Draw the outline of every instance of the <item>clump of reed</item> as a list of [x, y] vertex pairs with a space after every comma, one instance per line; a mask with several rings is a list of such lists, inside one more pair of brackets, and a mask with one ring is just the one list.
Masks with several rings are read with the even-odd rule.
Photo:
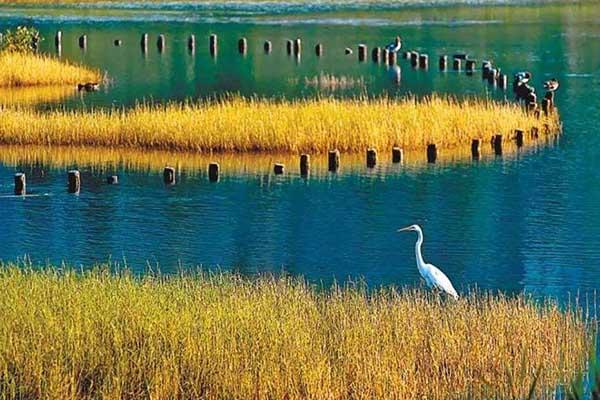
[[10, 107], [26, 107], [38, 105], [44, 103], [57, 103], [75, 95], [77, 91], [75, 87], [71, 86], [59, 85], [61, 86], [38, 86], [16, 87], [0, 87], [0, 105]]
[[62, 61], [50, 56], [42, 55], [33, 53], [11, 52], [0, 52], [0, 87], [13, 87], [34, 86], [57, 85], [74, 85], [81, 82], [97, 82], [102, 79], [100, 72], [81, 65], [77, 65], [66, 61]]
[[536, 118], [517, 105], [478, 99], [460, 100], [435, 96], [419, 100], [413, 98], [398, 100], [388, 98], [340, 100], [332, 98], [295, 100], [291, 101], [233, 97], [217, 101], [161, 105], [141, 104], [127, 110], [117, 109], [109, 110], [40, 112], [32, 110], [4, 110], [0, 125], [0, 143], [9, 144], [98, 146], [200, 152], [235, 152], [324, 153], [335, 147], [343, 152], [363, 151], [369, 147], [384, 149], [397, 145], [409, 150], [422, 150], [430, 143], [434, 143], [440, 148], [448, 148], [470, 146], [471, 140], [480, 137], [487, 141], [493, 134], [502, 134], [505, 142], [512, 141], [515, 128], [528, 132], [535, 127], [541, 134], [548, 133], [555, 134], [560, 127], [556, 113], [548, 117]]
[[138, 278], [126, 272], [109, 273], [107, 267], [87, 272], [51, 269], [33, 270], [31, 265], [4, 265], [0, 269], [0, 312], [0, 392], [4, 398], [153, 399], [197, 398], [216, 399], [278, 398], [282, 399], [385, 398], [408, 399], [525, 398], [532, 387], [538, 396], [550, 395], [556, 385], [568, 382], [583, 365], [591, 345], [591, 332], [581, 310], [561, 309], [551, 302], [536, 302], [523, 296], [507, 297], [500, 294], [470, 292], [456, 302], [416, 289], [393, 289], [368, 290], [362, 284], [324, 289], [290, 277], [267, 277], [245, 278], [227, 273], [183, 273], [173, 276], [150, 275]]

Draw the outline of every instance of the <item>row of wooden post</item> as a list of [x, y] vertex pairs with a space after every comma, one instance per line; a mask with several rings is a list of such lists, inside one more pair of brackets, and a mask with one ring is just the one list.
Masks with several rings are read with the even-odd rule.
[[[68, 192], [73, 193], [79, 193], [81, 186], [80, 172], [77, 170], [72, 170], [67, 173]], [[328, 151], [328, 172], [338, 172], [340, 165], [340, 151], [336, 149]], [[26, 177], [24, 173], [20, 172], [14, 175], [14, 191], [15, 195], [26, 195]], [[163, 180], [165, 184], [172, 185], [176, 183], [176, 171], [174, 167], [166, 166], [163, 171]], [[300, 154], [300, 172], [301, 176], [307, 176], [310, 172], [310, 154]], [[219, 181], [220, 168], [219, 163], [213, 162], [208, 165], [208, 175], [209, 181], [215, 182]], [[502, 155], [502, 146], [503, 136], [499, 134], [491, 136], [491, 146], [496, 155]], [[471, 154], [473, 159], [479, 159], [481, 155], [482, 138], [474, 138], [471, 144]], [[368, 168], [374, 168], [377, 163], [377, 150], [373, 148], [369, 148], [366, 152], [366, 164]], [[428, 163], [435, 163], [438, 155], [438, 149], [436, 144], [429, 144], [426, 151]], [[392, 163], [401, 163], [404, 158], [404, 153], [402, 148], [398, 147], [392, 147]], [[521, 130], [514, 130], [514, 137], [517, 147], [522, 147], [524, 142], [524, 132]], [[280, 163], [274, 163], [273, 174], [280, 175], [285, 172], [285, 165]], [[107, 184], [118, 184], [118, 175], [107, 176]], [[533, 138], [537, 138], [538, 132], [536, 128], [533, 128], [531, 134]]]

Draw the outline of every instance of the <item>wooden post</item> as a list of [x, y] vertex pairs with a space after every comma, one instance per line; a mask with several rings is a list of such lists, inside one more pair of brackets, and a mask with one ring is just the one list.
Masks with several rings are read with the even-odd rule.
[[508, 78], [506, 74], [499, 74], [497, 78], [497, 83], [499, 87], [503, 90], [507, 90]]
[[306, 176], [309, 174], [310, 170], [310, 155], [308, 154], [301, 154], [300, 159], [300, 172], [301, 176]]
[[477, 138], [473, 139], [472, 138], [471, 148], [472, 159], [478, 160], [480, 158], [481, 152], [481, 139]]
[[275, 163], [274, 165], [274, 169], [273, 170], [275, 175], [279, 175], [283, 174], [285, 169], [284, 164], [279, 163]]
[[294, 53], [297, 57], [298, 56], [301, 54], [302, 48], [302, 43], [300, 38], [296, 38], [294, 41]]
[[491, 68], [488, 72], [488, 76], [487, 79], [489, 84], [491, 85], [495, 85], [496, 83], [497, 70], [495, 68]]
[[411, 56], [411, 52], [410, 51], [407, 51], [403, 52], [403, 58], [409, 60], [410, 60]]
[[428, 69], [428, 55], [426, 54], [420, 54], [419, 59], [419, 67], [423, 69]]
[[389, 52], [388, 57], [388, 65], [392, 66], [397, 64], [397, 52]]
[[372, 148], [368, 148], [366, 154], [366, 163], [368, 168], [374, 168], [377, 162], [377, 154], [376, 149]]
[[447, 69], [447, 65], [448, 59], [447, 55], [443, 55], [439, 57], [439, 69], [442, 71], [446, 71]]
[[79, 46], [80, 48], [85, 50], [87, 47], [87, 36], [84, 34], [80, 36], [78, 40]]
[[428, 144], [427, 149], [427, 159], [428, 163], [435, 163], [437, 158], [437, 148], [435, 144]]
[[62, 33], [60, 30], [56, 32], [55, 37], [55, 46], [57, 49], [61, 48], [62, 44]]
[[490, 61], [483, 61], [482, 64], [482, 79], [488, 79], [488, 76], [492, 67]]
[[531, 138], [536, 139], [539, 137], [539, 131], [538, 127], [532, 127], [530, 133]]
[[524, 143], [524, 133], [522, 130], [518, 129], [517, 129], [513, 132], [515, 132], [515, 139], [517, 147], [522, 147]]
[[107, 184], [111, 185], [115, 185], [118, 184], [118, 176], [116, 175], [111, 175], [113, 176], [108, 176], [106, 180]]
[[68, 171], [68, 192], [71, 193], [79, 193], [80, 191], [80, 172], [77, 170], [70, 170], [72, 171]]
[[218, 36], [215, 34], [211, 34], [209, 38], [209, 50], [212, 57], [216, 56], [218, 51]]
[[359, 44], [358, 47], [358, 59], [360, 62], [364, 62], [366, 60], [367, 56], [367, 46], [364, 44]]
[[147, 52], [148, 44], [148, 35], [147, 33], [143, 33], [141, 37], [140, 44], [142, 52], [145, 53]]
[[339, 150], [335, 149], [336, 150], [330, 150], [328, 153], [328, 170], [331, 172], [337, 172], [339, 168], [340, 164], [340, 154]]
[[494, 152], [495, 154], [499, 156], [502, 155], [502, 136], [501, 134], [497, 134], [493, 136], [492, 141]]
[[475, 60], [466, 60], [466, 73], [470, 75], [472, 75], [473, 74], [475, 70], [476, 62]]
[[545, 116], [548, 116], [551, 110], [550, 104], [550, 100], [546, 98], [543, 98], [541, 104], [542, 110]]
[[418, 65], [419, 53], [415, 51], [412, 51], [411, 54], [411, 59], [410, 57], [411, 64], [413, 67], [417, 67]]
[[318, 43], [315, 47], [315, 53], [317, 57], [321, 57], [323, 54], [323, 45], [320, 43]]
[[164, 183], [168, 185], [172, 185], [175, 184], [176, 180], [175, 176], [175, 168], [168, 166], [164, 168], [163, 173], [163, 179]]
[[379, 47], [374, 47], [372, 51], [372, 57], [371, 57], [373, 62], [378, 63], [381, 61], [381, 48]]
[[271, 53], [272, 49], [272, 45], [271, 41], [268, 41], [268, 40], [264, 42], [264, 52], [267, 54]]
[[238, 44], [238, 49], [239, 53], [245, 55], [247, 52], [247, 39], [244, 37], [243, 37], [239, 39]]
[[191, 53], [195, 53], [196, 41], [195, 35], [191, 34], [188, 39], [188, 49]]
[[390, 51], [387, 49], [383, 49], [382, 56], [382, 62], [387, 65], [389, 62], [390, 55]]
[[162, 53], [163, 52], [166, 45], [166, 41], [165, 36], [164, 34], [160, 34], [158, 37], [157, 42], [157, 47], [159, 51], [160, 52]]
[[286, 50], [288, 55], [291, 55], [293, 51], [294, 46], [294, 42], [291, 40], [287, 40], [286, 45]]
[[122, 44], [122, 40], [118, 39], [115, 39], [113, 43], [115, 45], [113, 46], [120, 47]]
[[454, 58], [453, 61], [453, 69], [457, 71], [460, 71], [461, 69], [461, 59], [457, 58]]
[[393, 147], [392, 150], [392, 162], [395, 163], [401, 163], [403, 158], [403, 150], [399, 147]]
[[218, 182], [219, 180], [219, 172], [220, 168], [219, 164], [215, 162], [211, 162], [208, 166], [208, 173], [209, 181], [212, 182]]
[[25, 195], [26, 193], [26, 177], [24, 173], [16, 173], [14, 176], [14, 194], [17, 195]]

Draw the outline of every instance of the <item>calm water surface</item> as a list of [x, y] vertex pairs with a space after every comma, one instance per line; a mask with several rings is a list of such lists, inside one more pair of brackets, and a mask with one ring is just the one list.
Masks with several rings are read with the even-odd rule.
[[[123, 170], [107, 171], [81, 164], [83, 185], [80, 196], [66, 194], [65, 169], [46, 165], [0, 164], [0, 193], [11, 195], [13, 172], [24, 169], [28, 174], [29, 192], [41, 196], [0, 198], [0, 256], [7, 261], [27, 254], [35, 260], [87, 265], [108, 260], [124, 260], [137, 271], [158, 263], [163, 271], [173, 271], [179, 264], [231, 268], [246, 272], [284, 270], [316, 281], [364, 277], [369, 284], [413, 285], [419, 281], [414, 261], [414, 235], [396, 233], [396, 228], [417, 222], [425, 228], [425, 259], [441, 267], [459, 288], [471, 286], [567, 297], [569, 293], [591, 292], [600, 285], [600, 139], [597, 132], [600, 102], [600, 7], [593, 5], [573, 6], [417, 9], [387, 9], [377, 6], [335, 11], [317, 10], [306, 7], [251, 7], [209, 8], [186, 6], [139, 10], [134, 8], [40, 9], [0, 7], [0, 28], [33, 21], [47, 38], [41, 49], [53, 53], [53, 32], [63, 30], [62, 58], [83, 62], [106, 70], [112, 81], [102, 92], [68, 98], [59, 107], [130, 106], [141, 100], [165, 101], [214, 96], [225, 92], [294, 98], [318, 94], [306, 81], [322, 73], [351, 78], [360, 84], [333, 93], [340, 96], [439, 92], [505, 98], [513, 94], [486, 86], [477, 75], [437, 71], [437, 55], [465, 51], [477, 59], [489, 58], [510, 74], [525, 67], [533, 72], [539, 92], [543, 81], [555, 76], [562, 82], [557, 101], [565, 127], [559, 143], [533, 153], [476, 163], [462, 162], [436, 166], [400, 167], [386, 173], [359, 168], [350, 173], [301, 180], [293, 166], [285, 177], [265, 177], [270, 172], [227, 175], [217, 184], [208, 184], [204, 171], [183, 171], [177, 186], [164, 187], [159, 172]], [[389, 42], [399, 32], [407, 48], [425, 51], [430, 55], [430, 71], [414, 70], [401, 59], [401, 84], [395, 85], [392, 70], [342, 54], [344, 49], [364, 42], [371, 47]], [[301, 36], [305, 49], [300, 61], [285, 54], [285, 39]], [[219, 34], [220, 50], [216, 61], [207, 53], [208, 34]], [[245, 58], [237, 54], [237, 38], [247, 36], [250, 48]], [[139, 38], [144, 31], [151, 35], [148, 55], [140, 53]], [[167, 34], [167, 50], [159, 55], [155, 45], [157, 33]], [[193, 55], [186, 49], [187, 35], [195, 33], [198, 47]], [[104, 185], [107, 172], [120, 173], [119, 186]], [[88, 32], [88, 50], [77, 49], [76, 36]], [[316, 41], [325, 44], [325, 57], [316, 58], [312, 50]], [[261, 45], [265, 39], [273, 41], [273, 53], [265, 56]], [[111, 45], [115, 38], [124, 40], [122, 48]]]

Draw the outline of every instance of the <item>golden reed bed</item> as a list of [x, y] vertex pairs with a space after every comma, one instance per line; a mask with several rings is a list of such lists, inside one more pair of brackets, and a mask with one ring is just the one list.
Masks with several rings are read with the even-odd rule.
[[216, 152], [324, 153], [335, 147], [342, 152], [361, 152], [370, 146], [384, 151], [398, 145], [407, 151], [424, 149], [430, 143], [435, 143], [439, 149], [470, 146], [472, 139], [480, 137], [486, 142], [495, 134], [502, 134], [504, 142], [512, 142], [515, 128], [527, 132], [536, 127], [541, 134], [559, 131], [559, 122], [556, 114], [538, 119], [513, 104], [479, 100], [456, 101], [452, 99], [435, 97], [422, 100], [408, 99], [342, 100], [328, 99], [281, 101], [233, 97], [220, 101], [196, 103], [160, 105], [140, 105], [128, 110], [63, 111], [40, 112], [22, 109], [16, 110], [4, 109], [0, 125], [0, 144], [11, 144], [116, 147], [175, 151]]
[[23, 107], [35, 106], [44, 103], [56, 103], [77, 95], [77, 89], [73, 86], [59, 85], [61, 86], [46, 86], [8, 87], [0, 87], [0, 106]]
[[11, 52], [0, 53], [0, 87], [48, 86], [73, 86], [78, 83], [93, 82], [98, 82], [101, 78], [100, 72], [81, 65], [76, 65], [66, 61], [60, 60], [50, 56], [35, 54]]
[[0, 313], [0, 391], [5, 399], [148, 399], [350, 399], [416, 399], [525, 398], [536, 379], [536, 398], [549, 398], [556, 385], [569, 381], [584, 364], [591, 346], [591, 330], [580, 312], [562, 311], [550, 302], [538, 304], [521, 296], [513, 297], [471, 292], [455, 303], [423, 291], [386, 289], [368, 291], [359, 286], [319, 290], [298, 279], [265, 277], [249, 279], [227, 274], [202, 274], [137, 278], [125, 273], [112, 274], [105, 271], [78, 273], [48, 269], [40, 272], [11, 264], [0, 266]]

